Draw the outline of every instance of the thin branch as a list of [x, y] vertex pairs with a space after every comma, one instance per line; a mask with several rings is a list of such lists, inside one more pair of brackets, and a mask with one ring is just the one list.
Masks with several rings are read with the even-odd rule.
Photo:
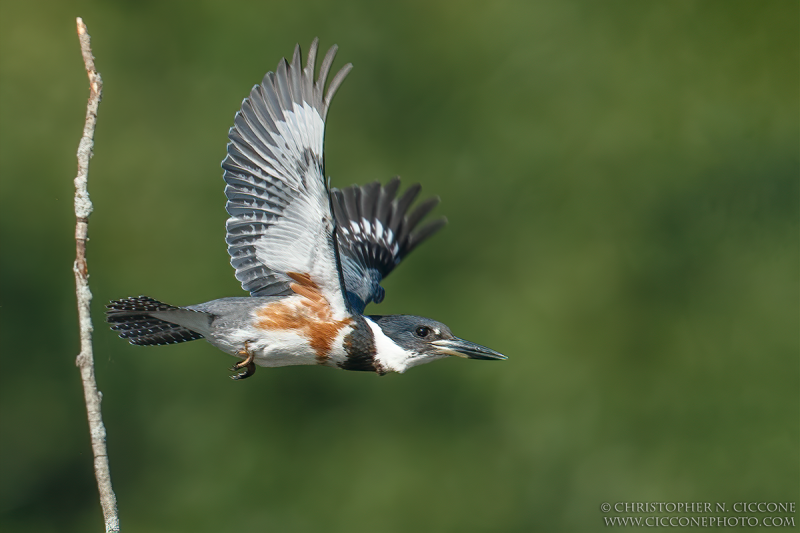
[[82, 54], [90, 84], [90, 91], [83, 134], [77, 151], [78, 169], [75, 181], [75, 198], [74, 203], [76, 219], [76, 258], [73, 269], [75, 275], [81, 346], [81, 351], [76, 360], [76, 365], [80, 370], [83, 385], [93, 453], [95, 474], [105, 521], [106, 532], [120, 532], [116, 498], [111, 482], [106, 443], [106, 431], [102, 420], [101, 407], [102, 394], [98, 391], [95, 378], [92, 345], [92, 326], [90, 312], [91, 294], [88, 283], [88, 268], [86, 260], [86, 243], [88, 239], [88, 218], [93, 208], [88, 193], [87, 184], [89, 161], [93, 154], [94, 134], [98, 109], [102, 94], [102, 80], [94, 65], [89, 33], [81, 18], [77, 18], [77, 28]]

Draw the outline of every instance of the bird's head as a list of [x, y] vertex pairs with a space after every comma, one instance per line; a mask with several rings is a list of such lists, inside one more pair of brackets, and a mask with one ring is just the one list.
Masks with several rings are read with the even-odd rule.
[[376, 352], [375, 358], [387, 371], [403, 372], [409, 368], [449, 356], [455, 356], [472, 359], [497, 360], [508, 359], [505, 355], [478, 344], [455, 337], [446, 325], [428, 318], [410, 315], [367, 316], [373, 332]]

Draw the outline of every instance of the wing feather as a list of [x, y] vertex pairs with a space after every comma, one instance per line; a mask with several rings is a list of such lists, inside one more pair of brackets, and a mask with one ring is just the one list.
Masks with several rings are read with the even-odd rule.
[[371, 300], [379, 304], [385, 295], [380, 283], [414, 248], [446, 224], [446, 219], [442, 216], [417, 229], [417, 225], [440, 202], [437, 196], [421, 202], [409, 215], [409, 209], [421, 190], [419, 184], [411, 185], [398, 199], [396, 195], [400, 184], [399, 178], [393, 178], [383, 187], [377, 181], [361, 187], [353, 186], [341, 190], [332, 189], [333, 210], [337, 224], [337, 232], [342, 269], [348, 302], [353, 310], [362, 313]]
[[325, 180], [323, 151], [325, 120], [333, 96], [352, 66], [348, 64], [335, 75], [326, 92], [325, 84], [336, 53], [335, 45], [328, 51], [322, 62], [318, 79], [313, 80], [318, 43], [315, 38], [303, 69], [299, 46], [295, 48], [290, 64], [284, 59], [253, 88], [237, 113], [229, 135], [228, 154], [222, 164], [226, 189], [228, 218], [226, 240], [232, 264], [244, 289], [256, 296], [290, 293], [291, 273], [308, 274], [337, 312], [345, 313], [346, 305], [340, 279], [329, 191]]

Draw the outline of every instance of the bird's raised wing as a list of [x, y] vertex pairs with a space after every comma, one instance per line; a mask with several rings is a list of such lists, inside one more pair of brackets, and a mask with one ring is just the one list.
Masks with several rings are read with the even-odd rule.
[[291, 64], [282, 59], [275, 72], [266, 73], [261, 84], [254, 87], [235, 116], [234, 125], [229, 132], [228, 154], [223, 163], [227, 212], [231, 215], [226, 224], [228, 249], [237, 278], [252, 296], [261, 296], [291, 293], [290, 284], [301, 276], [306, 282], [316, 285], [331, 304], [344, 310], [345, 303], [339, 271], [329, 193], [324, 174], [323, 140], [326, 116], [332, 97], [353, 65], [347, 64], [334, 76], [326, 92], [325, 83], [337, 50], [336, 45], [329, 50], [322, 61], [318, 79], [314, 82], [315, 60], [319, 42], [315, 39], [309, 52], [306, 66], [302, 69], [299, 45], [295, 48]]
[[384, 298], [384, 290], [379, 284], [414, 248], [444, 226], [447, 221], [445, 217], [440, 217], [417, 229], [418, 224], [440, 201], [438, 197], [431, 197], [419, 203], [414, 210], [410, 211], [411, 205], [422, 188], [418, 183], [408, 187], [401, 197], [396, 197], [401, 180], [395, 176], [383, 187], [377, 181], [361, 187], [353, 186], [341, 190], [335, 189], [331, 190], [343, 276], [349, 304], [357, 312], [362, 313], [371, 300], [379, 304]]

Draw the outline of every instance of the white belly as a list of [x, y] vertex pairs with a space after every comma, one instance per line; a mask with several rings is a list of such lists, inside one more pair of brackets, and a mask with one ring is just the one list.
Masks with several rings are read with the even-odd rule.
[[275, 367], [299, 365], [322, 365], [335, 367], [340, 363], [346, 360], [347, 355], [343, 347], [344, 338], [351, 330], [350, 326], [339, 331], [335, 339], [330, 344], [330, 349], [322, 353], [313, 347], [309, 338], [298, 330], [277, 330], [265, 331], [254, 328], [250, 328], [234, 331], [227, 330], [224, 335], [213, 335], [207, 338], [208, 342], [227, 353], [243, 359], [247, 356], [243, 349], [246, 342], [247, 350], [254, 354], [254, 362], [258, 365], [264, 367]]

